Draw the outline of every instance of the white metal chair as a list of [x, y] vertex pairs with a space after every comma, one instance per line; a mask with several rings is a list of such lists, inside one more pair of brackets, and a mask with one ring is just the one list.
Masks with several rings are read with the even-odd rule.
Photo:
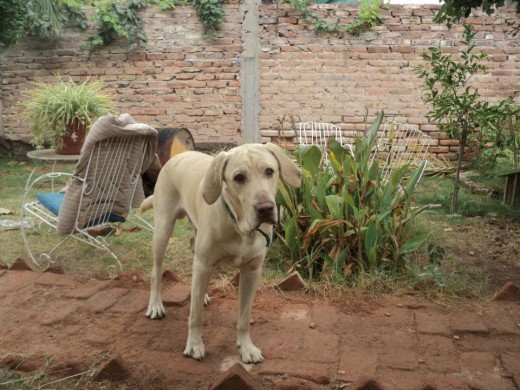
[[408, 164], [412, 167], [417, 167], [420, 163], [428, 158], [428, 151], [432, 140], [431, 137], [412, 126], [394, 121], [387, 121], [384, 126], [383, 130], [373, 154], [372, 161], [377, 155], [381, 169], [381, 176], [384, 181], [388, 181], [393, 171], [403, 165]]
[[[340, 143], [343, 146], [349, 149], [352, 154], [352, 146], [344, 141], [341, 127], [332, 123], [320, 122], [301, 122], [299, 125], [298, 141], [300, 146], [311, 145], [315, 145], [324, 150], [328, 143], [329, 139], [334, 139]], [[324, 155], [324, 164], [328, 163], [328, 156], [326, 152]]]
[[[26, 183], [22, 211], [22, 220], [33, 220], [33, 228], [21, 227], [25, 247], [30, 258], [37, 266], [43, 269], [59, 260], [55, 254], [66, 242], [72, 238], [109, 253], [116, 261], [121, 272], [122, 266], [117, 255], [110, 249], [107, 238], [116, 229], [110, 229], [110, 224], [128, 221], [153, 232], [152, 225], [134, 213], [132, 209], [138, 207], [144, 198], [141, 175], [152, 164], [156, 161], [157, 131], [147, 125], [123, 122], [119, 124], [117, 117], [102, 118], [93, 125], [73, 173], [59, 172], [50, 172], [34, 178], [34, 170]], [[115, 128], [115, 133], [106, 132], [107, 126]], [[109, 235], [100, 234], [105, 227]], [[65, 184], [65, 189], [58, 190]], [[90, 137], [91, 141], [86, 149]]]

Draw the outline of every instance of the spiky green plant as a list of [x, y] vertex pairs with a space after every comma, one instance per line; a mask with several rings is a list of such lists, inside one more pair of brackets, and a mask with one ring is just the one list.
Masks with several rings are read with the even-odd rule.
[[66, 81], [61, 78], [55, 83], [34, 83], [35, 88], [28, 92], [29, 100], [23, 103], [24, 117], [30, 121], [30, 127], [33, 137], [31, 143], [37, 148], [42, 148], [49, 143], [51, 148], [58, 149], [63, 146], [63, 138], [67, 132], [67, 126], [75, 120], [88, 127], [99, 117], [108, 114], [113, 108], [113, 104], [109, 95], [103, 92], [104, 86], [103, 82], [86, 80], [78, 84], [71, 80]]
[[425, 161], [408, 176], [406, 165], [395, 170], [387, 182], [382, 179], [377, 159], [372, 159], [371, 154], [376, 143], [377, 132], [384, 116], [381, 112], [365, 137], [356, 139], [353, 155], [334, 140], [329, 141], [326, 151], [330, 161], [326, 168], [322, 166], [323, 158], [321, 150], [315, 146], [300, 147], [296, 152], [296, 158], [303, 170], [302, 187], [297, 191], [281, 185], [277, 200], [285, 210], [283, 222], [284, 232], [280, 237], [288, 248], [293, 261], [308, 271], [309, 276], [318, 277], [324, 274], [347, 275], [361, 271], [397, 271], [405, 267], [404, 255], [417, 249], [427, 239], [428, 233], [408, 238], [405, 226], [410, 220], [424, 209], [411, 207], [411, 198], [424, 167]]

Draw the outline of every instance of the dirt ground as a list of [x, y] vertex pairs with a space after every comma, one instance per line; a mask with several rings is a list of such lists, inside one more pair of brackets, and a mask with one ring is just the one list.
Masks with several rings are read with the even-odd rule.
[[[240, 374], [260, 389], [520, 389], [520, 303], [485, 299], [468, 300], [456, 306], [434, 303], [414, 292], [400, 296], [368, 296], [349, 290], [340, 295], [325, 295], [264, 289], [258, 293], [253, 310], [252, 338], [264, 352], [265, 362], [255, 365], [245, 365], [246, 374]], [[206, 308], [204, 326], [207, 355], [202, 363], [183, 356], [189, 310], [189, 281], [165, 283], [164, 294], [168, 313], [164, 320], [154, 321], [144, 317], [149, 288], [148, 275], [126, 274], [115, 280], [100, 280], [71, 275], [9, 270], [0, 271], [0, 388], [28, 389], [68, 377], [72, 378], [49, 384], [44, 388], [117, 389], [204, 389], [215, 385], [240, 359], [234, 343], [238, 293], [232, 288], [212, 288], [212, 303]], [[475, 217], [463, 223], [441, 225], [437, 240], [442, 243], [446, 253], [444, 265], [487, 281], [489, 297], [508, 280], [520, 287], [520, 222], [481, 217]], [[36, 377], [41, 373], [46, 374], [37, 380], [9, 383], [22, 377]]]
[[444, 248], [446, 255], [444, 264], [447, 268], [470, 275], [474, 278], [484, 280], [490, 293], [499, 289], [505, 282], [510, 281], [520, 286], [520, 221], [477, 216], [478, 217], [465, 218], [465, 222], [458, 225], [445, 223], [437, 226], [439, 235], [438, 241]]

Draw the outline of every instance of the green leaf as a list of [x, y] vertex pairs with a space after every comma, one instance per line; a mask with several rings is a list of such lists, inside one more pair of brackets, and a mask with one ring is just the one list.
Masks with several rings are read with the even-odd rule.
[[424, 233], [420, 235], [418, 235], [409, 240], [400, 247], [399, 254], [401, 255], [412, 252], [418, 249], [425, 241], [429, 236], [431, 233], [427, 232], [429, 233]]
[[326, 201], [327, 207], [332, 217], [336, 219], [343, 219], [343, 208], [342, 206], [344, 202], [343, 198], [337, 195], [330, 195], [325, 197]]

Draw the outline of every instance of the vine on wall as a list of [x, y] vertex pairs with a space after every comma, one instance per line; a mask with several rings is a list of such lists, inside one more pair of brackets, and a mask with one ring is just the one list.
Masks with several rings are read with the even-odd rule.
[[[146, 35], [144, 29], [144, 22], [139, 13], [150, 5], [157, 5], [162, 10], [174, 9], [177, 5], [190, 5], [194, 7], [197, 15], [201, 21], [204, 37], [212, 40], [216, 40], [218, 30], [224, 23], [224, 14], [223, 5], [226, 0], [62, 0], [32, 0], [22, 3], [17, 0], [0, 0], [0, 10], [6, 11], [0, 20], [5, 27], [0, 30], [6, 32], [0, 39], [0, 51], [7, 49], [30, 33], [43, 37], [59, 36], [65, 26], [73, 24], [85, 29], [88, 23], [84, 10], [85, 5], [93, 8], [92, 21], [98, 25], [96, 33], [88, 37], [82, 48], [94, 51], [109, 45], [119, 37], [124, 37], [128, 42], [131, 49], [146, 45]], [[309, 10], [309, 7], [315, 0], [279, 0], [288, 2], [295, 10], [299, 11], [306, 22], [315, 26], [317, 33], [345, 31], [350, 34], [357, 35], [364, 31], [368, 30], [382, 21], [381, 8], [383, 0], [360, 0], [358, 7], [358, 15], [355, 21], [344, 26], [334, 23], [328, 23], [325, 19]], [[9, 16], [5, 13], [10, 10]]]
[[318, 33], [329, 32], [337, 32], [344, 31], [352, 35], [359, 35], [364, 31], [370, 30], [373, 27], [381, 23], [383, 19], [383, 16], [381, 12], [381, 7], [388, 7], [389, 3], [384, 5], [381, 0], [360, 0], [358, 7], [358, 14], [356, 19], [351, 23], [343, 26], [338, 23], [328, 23], [325, 19], [309, 10], [309, 5], [314, 4], [314, 0], [288, 0], [294, 9], [302, 13], [304, 20], [309, 24], [314, 25]]

